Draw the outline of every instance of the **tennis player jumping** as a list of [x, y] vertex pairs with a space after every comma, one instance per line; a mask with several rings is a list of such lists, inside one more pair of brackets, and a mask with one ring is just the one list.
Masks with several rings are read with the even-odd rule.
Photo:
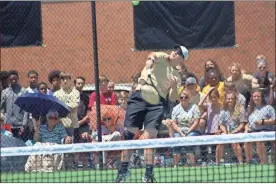
[[[141, 73], [136, 91], [132, 93], [128, 101], [128, 103], [124, 125], [125, 129], [124, 134], [124, 140], [132, 140], [136, 132], [144, 127], [144, 132], [139, 139], [152, 139], [157, 138], [158, 129], [163, 119], [164, 113], [164, 105], [168, 97], [172, 101], [178, 100], [177, 89], [180, 77], [175, 67], [188, 59], [188, 50], [183, 46], [177, 45], [174, 51], [169, 55], [162, 52], [154, 52], [149, 55], [146, 62], [146, 65]], [[124, 182], [130, 175], [128, 168], [131, 152], [128, 150], [122, 150], [121, 162], [115, 182], [118, 183]], [[142, 180], [143, 182], [150, 183], [154, 182], [153, 168], [154, 158], [153, 149], [145, 149], [144, 153], [146, 165], [146, 172]]]

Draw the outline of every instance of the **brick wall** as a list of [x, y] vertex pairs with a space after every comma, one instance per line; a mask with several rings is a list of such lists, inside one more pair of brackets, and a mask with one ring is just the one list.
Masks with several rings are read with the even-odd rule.
[[[1, 49], [1, 70], [7, 70], [14, 69], [18, 70], [21, 78], [22, 85], [27, 85], [26, 76], [27, 70], [34, 69], [39, 72], [41, 81], [47, 81], [48, 72], [53, 69], [59, 69], [72, 73], [73, 76], [82, 75], [87, 78], [88, 83], [93, 82], [94, 75], [93, 70], [93, 57], [91, 15], [91, 11], [90, 2], [64, 2], [60, 3], [42, 3], [43, 40], [47, 47], [22, 47]], [[270, 70], [275, 72], [275, 2], [235, 2], [235, 23], [237, 48], [206, 49], [202, 50], [191, 50], [189, 60], [186, 65], [199, 76], [202, 76], [204, 63], [207, 58], [211, 58], [217, 61], [225, 76], [228, 76], [228, 69], [229, 63], [236, 62], [240, 62], [245, 69], [250, 72], [254, 72], [256, 68], [255, 63], [255, 59], [256, 55], [261, 53], [267, 56]], [[129, 82], [131, 75], [142, 68], [149, 52], [131, 51], [134, 46], [132, 4], [129, 2], [96, 2], [97, 16], [98, 46], [100, 68], [100, 72], [106, 75], [116, 82]]]

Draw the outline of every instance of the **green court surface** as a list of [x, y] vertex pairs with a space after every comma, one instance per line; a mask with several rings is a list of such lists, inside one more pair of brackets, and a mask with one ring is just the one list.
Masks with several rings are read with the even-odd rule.
[[[218, 166], [196, 167], [189, 167], [167, 168], [154, 168], [154, 174], [157, 181], [162, 183], [167, 182], [186, 182], [190, 183], [201, 182], [231, 182], [235, 183], [242, 182], [251, 182], [266, 183], [275, 182], [275, 171], [276, 167], [273, 165], [230, 165], [226, 166]], [[30, 183], [41, 182], [45, 183], [50, 182], [68, 183], [75, 182], [87, 182], [91, 183], [96, 182], [113, 182], [116, 176], [116, 170], [105, 170], [101, 171], [97, 170], [90, 170], [88, 171], [63, 171], [51, 173], [1, 173], [1, 183], [14, 182], [14, 183], [18, 182], [23, 183], [23, 182]], [[145, 170], [146, 169], [131, 169], [131, 177], [125, 182], [134, 182], [140, 183]]]

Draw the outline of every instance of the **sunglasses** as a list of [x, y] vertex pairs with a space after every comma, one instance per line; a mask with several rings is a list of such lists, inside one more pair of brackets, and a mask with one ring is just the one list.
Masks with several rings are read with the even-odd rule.
[[59, 118], [55, 117], [50, 117], [47, 119], [52, 120], [57, 120]]
[[104, 122], [109, 121], [113, 118], [109, 117], [104, 117], [103, 120]]
[[188, 96], [187, 95], [184, 95], [180, 96], [180, 99], [183, 100], [187, 100], [188, 98]]
[[257, 67], [261, 70], [266, 69], [266, 67]]

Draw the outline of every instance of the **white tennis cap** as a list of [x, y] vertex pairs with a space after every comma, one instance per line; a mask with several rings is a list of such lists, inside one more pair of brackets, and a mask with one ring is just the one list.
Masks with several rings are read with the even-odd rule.
[[183, 55], [185, 61], [189, 60], [188, 59], [188, 49], [186, 47], [179, 45], [177, 45], [174, 47], [175, 49], [180, 48], [182, 52], [182, 56]]

